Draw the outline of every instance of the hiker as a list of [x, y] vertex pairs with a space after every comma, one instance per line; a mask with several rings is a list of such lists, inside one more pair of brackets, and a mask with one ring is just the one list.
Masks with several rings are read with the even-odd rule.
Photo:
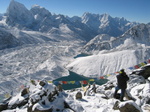
[[121, 100], [119, 101], [123, 101], [124, 95], [125, 95], [125, 91], [127, 87], [127, 82], [129, 79], [128, 75], [127, 77], [125, 70], [124, 72], [124, 69], [121, 69], [119, 73], [120, 74], [116, 76], [117, 78], [117, 87], [115, 89], [114, 98], [117, 98], [117, 94], [118, 90], [122, 89], [121, 90], [121, 94], [119, 99]]

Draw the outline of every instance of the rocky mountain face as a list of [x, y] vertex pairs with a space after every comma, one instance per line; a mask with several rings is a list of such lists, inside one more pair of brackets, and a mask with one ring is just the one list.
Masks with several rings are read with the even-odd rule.
[[126, 32], [122, 35], [117, 37], [114, 37], [104, 34], [99, 35], [94, 38], [85, 45], [82, 52], [91, 53], [96, 52], [94, 51], [111, 50], [115, 50], [130, 49], [134, 49], [145, 46], [150, 46], [150, 25], [148, 24], [141, 24], [139, 25], [138, 25], [132, 28]]
[[13, 0], [11, 1], [6, 13], [7, 16], [6, 23], [11, 26], [17, 26], [19, 28], [31, 28], [32, 25], [34, 21], [33, 15], [32, 14], [24, 5]]
[[126, 37], [126, 38], [130, 37], [132, 39], [137, 43], [142, 44], [144, 44], [148, 46], [150, 45], [149, 41], [150, 43], [150, 24], [141, 24], [139, 25], [138, 25], [132, 28], [123, 35], [122, 37]]
[[112, 37], [106, 34], [101, 34], [99, 35], [98, 35], [87, 43], [83, 48], [82, 52], [88, 53], [92, 53], [90, 52], [94, 51], [109, 50], [111, 49], [110, 43], [109, 42], [114, 39], [116, 38], [114, 37]]
[[0, 29], [0, 50], [6, 48], [16, 47], [16, 46], [20, 45], [19, 40], [17, 39], [10, 33], [1, 28]]
[[90, 28], [95, 30], [95, 32], [96, 30], [98, 34], [107, 34], [112, 36], [116, 36], [115, 37], [120, 35], [122, 34], [130, 28], [137, 24], [138, 23], [134, 23], [130, 22], [123, 18], [114, 18], [107, 14], [98, 15], [100, 14], [98, 14], [84, 13], [82, 17], [82, 23], [83, 23], [90, 27]]
[[[91, 40], [94, 37], [99, 34], [107, 34], [113, 36], [118, 36], [122, 34], [130, 28], [139, 23], [130, 22], [123, 18], [114, 18], [107, 14], [98, 15], [100, 14], [98, 14], [84, 13], [82, 17], [78, 17], [76, 16], [71, 18], [67, 16], [61, 15], [52, 14], [46, 9], [37, 5], [35, 5], [29, 10], [22, 4], [12, 0], [7, 10], [6, 17], [6, 23], [10, 26], [16, 27], [20, 29], [24, 29], [33, 31], [37, 31], [44, 32], [50, 34], [68, 35], [73, 36], [76, 38], [78, 38], [87, 41]], [[68, 30], [63, 30], [66, 28]]]
[[41, 31], [46, 31], [50, 29], [47, 27], [52, 26], [52, 21], [51, 23], [52, 19], [52, 16], [50, 12], [44, 8], [37, 5], [36, 5], [32, 7], [30, 11], [32, 13], [34, 17], [35, 21], [36, 24], [35, 29], [40, 31], [43, 32]]

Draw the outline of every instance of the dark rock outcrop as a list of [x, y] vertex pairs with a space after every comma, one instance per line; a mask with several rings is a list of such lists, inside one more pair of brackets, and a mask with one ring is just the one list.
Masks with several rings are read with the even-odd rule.
[[145, 66], [141, 67], [141, 68], [140, 72], [139, 70], [137, 71], [133, 71], [132, 74], [134, 74], [142, 76], [146, 79], [149, 77], [150, 77], [150, 65]]
[[76, 97], [76, 99], [82, 99], [82, 94], [79, 90], [79, 92], [77, 92]]
[[116, 101], [113, 108], [115, 110], [119, 110], [121, 112], [141, 112], [141, 110], [139, 106], [134, 102], [132, 101], [128, 101], [122, 102]]

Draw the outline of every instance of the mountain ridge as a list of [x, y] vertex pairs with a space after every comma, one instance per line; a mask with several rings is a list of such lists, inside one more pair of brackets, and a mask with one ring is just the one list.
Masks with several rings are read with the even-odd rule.
[[[11, 1], [9, 6], [7, 10], [6, 17], [6, 22], [9, 26], [16, 27], [22, 30], [23, 29], [37, 31], [48, 33], [52, 32], [52, 30], [57, 29], [57, 31], [62, 32], [61, 28], [59, 26], [63, 24], [66, 24], [71, 31], [75, 34], [77, 38], [84, 38], [85, 41], [88, 41], [92, 39], [96, 35], [105, 33], [111, 36], [118, 36], [122, 34], [130, 28], [140, 23], [130, 22], [123, 18], [114, 17], [116, 18], [114, 18], [107, 14], [105, 14], [99, 15], [101, 14], [84, 13], [82, 17], [74, 17], [70, 18], [70, 17], [59, 14], [60, 15], [52, 14], [46, 9], [40, 6], [36, 5], [32, 6], [30, 10], [29, 10], [22, 4], [15, 1]], [[65, 32], [65, 34], [68, 34], [68, 32]]]
[[98, 35], [86, 44], [83, 48], [82, 52], [87, 53], [92, 53], [94, 51], [109, 50], [113, 51], [114, 49], [116, 52], [117, 48], [119, 50], [129, 49], [133, 49], [139, 46], [140, 47], [142, 47], [142, 45], [149, 46], [150, 46], [149, 41], [150, 43], [150, 25], [148, 24], [141, 24], [131, 28], [122, 35], [117, 37], [113, 37], [106, 34], [102, 34]]

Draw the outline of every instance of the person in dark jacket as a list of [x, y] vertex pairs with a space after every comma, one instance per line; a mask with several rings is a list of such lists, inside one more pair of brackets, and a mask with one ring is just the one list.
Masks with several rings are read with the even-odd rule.
[[129, 79], [129, 78], [126, 74], [124, 70], [125, 69], [121, 69], [119, 75], [117, 75], [117, 87], [115, 89], [114, 98], [117, 98], [117, 94], [118, 90], [122, 89], [121, 90], [120, 101], [124, 101], [123, 100], [125, 93], [125, 91], [127, 87], [127, 82]]

